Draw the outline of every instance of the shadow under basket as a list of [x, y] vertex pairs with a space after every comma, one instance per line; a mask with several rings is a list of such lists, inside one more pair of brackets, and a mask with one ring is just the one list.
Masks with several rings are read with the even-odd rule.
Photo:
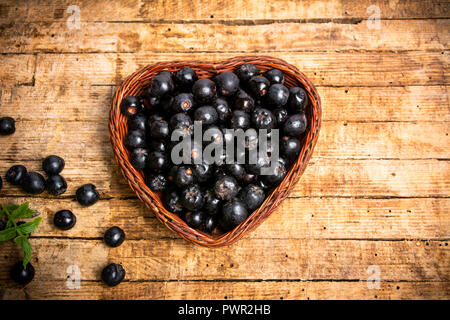
[[[317, 140], [321, 124], [321, 105], [320, 98], [314, 85], [295, 67], [282, 60], [266, 56], [240, 56], [218, 63], [194, 61], [183, 61], [161, 62], [144, 67], [127, 77], [116, 91], [111, 104], [109, 124], [110, 137], [115, 156], [127, 181], [139, 198], [149, 209], [153, 211], [157, 218], [171, 230], [177, 233], [186, 240], [207, 247], [218, 247], [230, 245], [261, 224], [280, 204], [289, 194], [299, 180], [311, 157]], [[307, 130], [303, 136], [302, 147], [298, 158], [292, 166], [281, 183], [273, 189], [264, 202], [256, 211], [252, 212], [246, 220], [229, 232], [218, 235], [212, 235], [204, 233], [190, 227], [177, 215], [166, 210], [161, 201], [159, 193], [151, 191], [145, 182], [142, 172], [134, 169], [129, 160], [129, 153], [123, 143], [127, 130], [127, 119], [120, 111], [120, 105], [123, 98], [132, 95], [140, 95], [150, 83], [153, 76], [164, 70], [175, 72], [184, 67], [191, 67], [200, 78], [210, 78], [218, 73], [235, 71], [244, 63], [250, 63], [256, 65], [262, 72], [274, 68], [283, 71], [285, 76], [285, 84], [288, 88], [296, 86], [302, 87], [306, 90], [309, 100], [306, 112], [308, 123]]]

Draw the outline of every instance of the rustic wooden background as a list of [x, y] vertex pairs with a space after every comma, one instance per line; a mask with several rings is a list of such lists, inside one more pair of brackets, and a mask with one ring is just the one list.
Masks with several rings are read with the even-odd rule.
[[[43, 214], [43, 223], [31, 238], [34, 251], [32, 261], [37, 270], [36, 279], [24, 289], [9, 281], [8, 270], [22, 255], [13, 243], [0, 245], [0, 297], [35, 299], [96, 299], [115, 298], [148, 299], [396, 299], [449, 299], [450, 183], [450, 106], [448, 93], [450, 6], [448, 1], [400, 1], [344, 0], [318, 1], [258, 0], [218, 1], [154, 0], [100, 1], [92, 0], [28, 1], [2, 0], [0, 6], [0, 115], [17, 118], [17, 131], [14, 136], [0, 137], [0, 171], [2, 176], [11, 165], [20, 163], [39, 171], [42, 158], [56, 153], [66, 159], [66, 169], [62, 172], [69, 184], [68, 193], [58, 198], [47, 195], [29, 196], [6, 183], [0, 194], [0, 202], [18, 203], [26, 200]], [[214, 250], [191, 245], [163, 227], [135, 196], [120, 173], [112, 154], [107, 128], [109, 104], [117, 84], [138, 68], [156, 61], [195, 59], [213, 60], [248, 54], [276, 56], [294, 64], [316, 84], [323, 100], [323, 126], [312, 161], [290, 197], [262, 226], [233, 246]], [[127, 272], [126, 281], [114, 288], [107, 288], [99, 280], [100, 269], [109, 262], [122, 262]], [[103, 199], [91, 208], [81, 208], [74, 200], [74, 189], [87, 182], [97, 184]], [[71, 209], [79, 217], [75, 228], [66, 232], [56, 230], [51, 223], [53, 214], [59, 209]], [[113, 224], [125, 229], [128, 239], [121, 247], [112, 249], [104, 246], [101, 236]], [[81, 272], [81, 289], [69, 289], [67, 285], [74, 277], [66, 271], [70, 265], [77, 265]], [[80, 7], [80, 29], [72, 29], [75, 15], [67, 11], [70, 4]], [[367, 280], [379, 271], [380, 281], [379, 289], [368, 286]], [[379, 13], [381, 20], [372, 20]]]

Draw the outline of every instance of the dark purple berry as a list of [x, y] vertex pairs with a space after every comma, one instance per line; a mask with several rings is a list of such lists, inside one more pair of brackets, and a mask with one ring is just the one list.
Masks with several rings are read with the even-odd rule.
[[198, 102], [203, 103], [207, 103], [211, 101], [212, 101], [216, 94], [216, 86], [215, 84], [212, 80], [204, 78], [206, 79], [200, 79], [195, 82], [193, 86], [192, 90], [194, 97]]
[[306, 108], [308, 101], [308, 97], [306, 92], [303, 88], [297, 87], [293, 87], [289, 89], [289, 93], [288, 106], [290, 112], [295, 113], [304, 112]]
[[14, 133], [16, 129], [15, 128], [15, 121], [13, 118], [9, 117], [2, 117], [4, 118], [0, 118], [0, 135], [10, 135]]
[[52, 175], [47, 178], [46, 183], [47, 192], [52, 195], [58, 196], [65, 193], [67, 189], [67, 183], [65, 179], [60, 175], [56, 174], [57, 175]]
[[27, 172], [23, 177], [21, 185], [24, 191], [30, 194], [38, 194], [42, 193], [45, 189], [45, 181], [44, 177], [40, 174], [35, 172]]
[[58, 174], [64, 169], [65, 165], [65, 161], [61, 157], [54, 155], [52, 155], [47, 157], [43, 160], [42, 167], [44, 171], [45, 171], [47, 175], [54, 175]]
[[113, 247], [117, 247], [121, 245], [124, 242], [125, 238], [125, 233], [120, 227], [114, 226], [113, 226], [106, 231], [104, 235], [104, 241], [108, 246]]
[[33, 266], [29, 261], [24, 269], [23, 262], [24, 261], [18, 261], [10, 270], [10, 278], [20, 285], [26, 285], [32, 281], [34, 277], [35, 273], [35, 270]]
[[289, 117], [288, 118], [285, 122], [283, 126], [284, 135], [285, 134], [289, 136], [298, 137], [302, 135], [306, 130], [307, 126], [307, 119], [305, 114], [303, 113], [298, 113], [300, 114], [295, 114]]
[[83, 206], [90, 206], [96, 203], [100, 198], [100, 196], [94, 184], [86, 184], [77, 189], [76, 194], [76, 198], [79, 203]]
[[102, 272], [101, 277], [104, 283], [108, 285], [109, 286], [117, 286], [124, 278], [126, 273], [122, 266], [119, 264], [112, 263], [108, 265], [102, 270]]
[[27, 171], [26, 167], [22, 165], [13, 165], [7, 172], [5, 176], [7, 181], [12, 184], [15, 185], [20, 185], [24, 176], [26, 175]]
[[62, 210], [55, 213], [53, 221], [55, 226], [60, 229], [63, 230], [68, 230], [74, 227], [76, 223], [76, 217], [71, 211], [67, 210]]

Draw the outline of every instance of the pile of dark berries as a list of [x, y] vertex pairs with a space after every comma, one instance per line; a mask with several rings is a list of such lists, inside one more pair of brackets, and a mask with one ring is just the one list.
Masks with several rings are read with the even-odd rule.
[[[138, 170], [142, 170], [147, 184], [152, 191], [162, 192], [162, 201], [168, 211], [178, 214], [190, 227], [209, 233], [217, 233], [229, 231], [241, 223], [262, 204], [271, 190], [281, 182], [298, 156], [302, 146], [303, 137], [308, 125], [305, 112], [308, 102], [307, 92], [301, 87], [288, 88], [284, 85], [285, 77], [282, 71], [274, 69], [262, 73], [254, 64], [244, 64], [232, 72], [223, 72], [209, 79], [199, 79], [194, 70], [188, 67], [175, 72], [163, 71], [153, 77], [151, 83], [140, 96], [128, 96], [123, 99], [120, 107], [121, 111], [127, 118], [128, 131], [124, 139], [124, 144], [130, 152], [130, 163]], [[271, 175], [260, 175], [261, 168], [269, 166], [271, 149], [267, 149], [267, 154], [258, 154], [256, 164], [226, 164], [222, 165], [203, 163], [174, 165], [171, 160], [171, 151], [179, 141], [171, 141], [172, 133], [176, 130], [184, 137], [193, 138], [194, 121], [201, 121], [203, 130], [216, 128], [218, 133], [212, 137], [211, 141], [225, 144], [227, 137], [224, 129], [266, 129], [269, 137], [273, 129], [280, 129], [279, 151], [280, 156]], [[203, 146], [192, 142], [190, 158], [195, 160], [199, 149], [206, 146], [211, 142], [203, 142]], [[250, 145], [259, 140], [257, 136], [246, 141], [246, 157]]]
[[6, 180], [13, 185], [21, 186], [26, 193], [33, 194], [40, 194], [46, 190], [49, 194], [57, 196], [64, 194], [67, 189], [67, 182], [60, 174], [63, 169], [64, 169], [65, 163], [63, 159], [55, 155], [51, 155], [43, 160], [42, 168], [47, 175], [47, 179], [45, 179], [43, 175], [37, 172], [27, 170], [25, 166], [21, 165], [14, 165], [7, 171], [5, 176]]

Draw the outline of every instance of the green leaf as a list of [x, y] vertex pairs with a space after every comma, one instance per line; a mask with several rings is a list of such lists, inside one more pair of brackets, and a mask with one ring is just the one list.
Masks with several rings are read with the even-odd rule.
[[17, 228], [12, 227], [1, 231], [0, 232], [0, 243], [3, 242], [13, 239], [16, 235], [17, 234], [16, 229]]
[[11, 214], [10, 219], [16, 219], [23, 218], [27, 219], [28, 218], [32, 218], [36, 213], [36, 211], [29, 209], [29, 204], [26, 202], [25, 202], [14, 210]]
[[31, 245], [28, 240], [28, 236], [24, 235], [22, 235], [17, 237], [13, 240], [18, 244], [19, 244], [22, 249], [24, 253], [23, 264], [24, 269], [25, 269], [29, 261], [30, 261], [32, 249], [31, 250]]
[[42, 220], [42, 218], [40, 217], [38, 217], [33, 220], [34, 221], [27, 222], [21, 225], [17, 226], [17, 230], [18, 230], [23, 234], [29, 234], [35, 230], [38, 226]]

